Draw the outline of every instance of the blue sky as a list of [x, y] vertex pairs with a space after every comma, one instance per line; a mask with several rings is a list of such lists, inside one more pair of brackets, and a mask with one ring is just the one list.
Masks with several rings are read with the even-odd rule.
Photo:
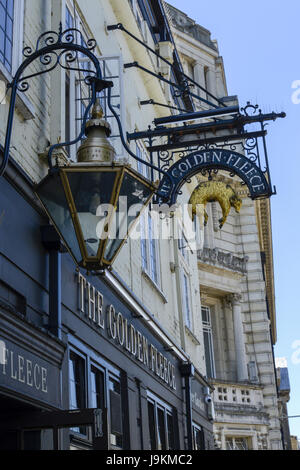
[[[267, 143], [272, 180], [277, 189], [277, 195], [271, 198], [272, 212], [273, 244], [278, 338], [275, 348], [275, 357], [287, 357], [291, 389], [291, 397], [288, 407], [289, 415], [300, 415], [300, 317], [299, 296], [300, 288], [299, 279], [300, 259], [299, 240], [300, 218], [300, 176], [300, 155], [299, 141], [300, 119], [300, 104], [292, 103], [292, 95], [296, 90], [291, 88], [294, 81], [298, 80], [300, 89], [300, 45], [299, 30], [300, 0], [253, 0], [246, 2], [239, 0], [216, 0], [212, 1], [196, 0], [169, 0], [169, 3], [184, 12], [212, 33], [212, 39], [217, 39], [224, 61], [229, 95], [238, 95], [241, 107], [248, 101], [259, 104], [263, 112], [286, 112], [288, 117], [270, 123], [268, 127]], [[300, 436], [300, 418], [290, 419], [291, 434]]]

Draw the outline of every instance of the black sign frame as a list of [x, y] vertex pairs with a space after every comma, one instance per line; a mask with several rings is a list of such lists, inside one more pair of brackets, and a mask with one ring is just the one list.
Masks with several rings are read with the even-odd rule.
[[256, 165], [256, 163], [242, 154], [228, 149], [217, 149], [213, 149], [201, 150], [193, 152], [175, 162], [166, 172], [159, 185], [157, 201], [160, 204], [164, 203], [170, 206], [176, 203], [178, 195], [180, 194], [180, 188], [193, 176], [207, 170], [224, 170], [230, 173], [239, 176], [249, 190], [249, 196], [253, 199], [269, 197], [275, 193], [269, 183], [265, 173]]

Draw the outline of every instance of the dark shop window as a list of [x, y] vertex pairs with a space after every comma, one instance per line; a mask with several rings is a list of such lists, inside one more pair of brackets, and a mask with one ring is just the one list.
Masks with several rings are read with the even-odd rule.
[[148, 414], [149, 430], [150, 442], [150, 446], [151, 450], [155, 450], [156, 448], [156, 441], [155, 422], [155, 410], [154, 403], [150, 402], [148, 402]]
[[104, 375], [102, 371], [97, 368], [93, 366], [91, 368], [91, 408], [98, 408], [102, 409], [104, 405]]
[[[107, 409], [107, 428], [109, 444], [111, 448], [122, 449], [126, 446], [126, 436], [124, 439], [124, 426], [126, 427], [125, 419], [123, 415], [126, 386], [121, 382], [120, 371], [107, 362], [103, 358], [98, 358], [87, 349], [83, 347], [79, 352], [79, 344], [70, 347], [69, 364], [69, 387], [70, 409], [94, 408], [103, 409]], [[75, 427], [70, 430], [73, 434], [71, 438], [74, 447], [91, 446], [91, 426], [80, 427]]]
[[205, 450], [205, 446], [204, 435], [203, 429], [201, 427], [194, 424], [193, 425], [193, 442], [194, 450]]
[[[85, 374], [85, 362], [84, 358], [78, 355], [72, 351], [70, 351], [69, 364], [69, 389], [70, 409], [81, 409], [86, 407], [86, 397]], [[71, 431], [86, 435], [86, 427], [77, 427], [72, 429]]]
[[121, 448], [123, 447], [123, 437], [122, 414], [121, 391], [120, 381], [116, 377], [109, 376], [108, 383], [109, 396], [110, 408], [110, 441], [112, 445]]
[[175, 448], [174, 441], [174, 419], [171, 407], [170, 407], [159, 399], [156, 399], [152, 397], [148, 397], [148, 411], [149, 433], [150, 443], [149, 441], [149, 446], [151, 450], [171, 450]]

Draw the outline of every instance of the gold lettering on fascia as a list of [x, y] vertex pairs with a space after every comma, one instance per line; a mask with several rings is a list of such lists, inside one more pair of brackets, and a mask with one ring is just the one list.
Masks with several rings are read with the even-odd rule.
[[109, 337], [126, 350], [137, 360], [150, 369], [154, 374], [160, 378], [169, 386], [176, 391], [175, 366], [160, 352], [156, 349], [154, 345], [148, 343], [148, 339], [130, 323], [128, 321], [120, 312], [116, 313], [114, 306], [112, 304], [107, 307], [107, 329]]
[[78, 291], [78, 309], [90, 319], [94, 323], [102, 329], [104, 329], [104, 323], [103, 300], [103, 295], [90, 284], [83, 275], [79, 272], [77, 275], [79, 288]]
[[78, 309], [90, 320], [104, 330], [106, 329], [108, 337], [126, 350], [132, 356], [138, 361], [147, 367], [173, 389], [176, 390], [175, 372], [175, 368], [165, 356], [161, 353], [151, 344], [149, 344], [148, 339], [139, 331], [123, 316], [121, 312], [117, 312], [112, 304], [108, 305], [106, 311], [106, 321], [103, 306], [103, 295], [93, 286], [88, 281], [80, 272], [77, 273], [78, 289]]
[[3, 358], [1, 362], [1, 366], [2, 374], [9, 377], [11, 379], [26, 385], [44, 393], [48, 393], [48, 386], [47, 382], [48, 378], [48, 372], [47, 368], [43, 367], [37, 363], [30, 360], [14, 351], [7, 349], [9, 348], [3, 347]]

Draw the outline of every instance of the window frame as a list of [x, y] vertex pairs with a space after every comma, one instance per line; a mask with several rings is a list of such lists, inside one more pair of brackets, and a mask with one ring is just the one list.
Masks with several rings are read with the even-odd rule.
[[181, 287], [182, 303], [182, 307], [184, 312], [185, 320], [185, 324], [187, 328], [191, 331], [192, 331], [193, 327], [193, 319], [191, 299], [192, 299], [191, 294], [190, 275], [183, 266], [181, 272]]
[[[77, 119], [78, 105], [77, 96], [78, 98], [78, 89], [80, 89], [80, 94], [81, 96], [80, 73], [73, 70], [64, 70], [65, 92], [64, 120], [65, 128], [64, 141], [73, 141], [79, 134], [79, 127]], [[65, 27], [64, 29], [70, 28], [77, 28], [85, 37], [85, 29], [78, 11], [74, 3], [72, 6], [71, 0], [65, 0], [63, 7], [64, 9], [64, 15], [63, 15]], [[70, 146], [68, 150], [69, 158], [74, 161], [76, 161], [76, 151], [80, 144], [79, 142], [77, 146]], [[69, 80], [68, 109], [67, 106], [66, 84], [68, 79]], [[67, 24], [67, 11], [72, 20], [72, 24]], [[79, 36], [75, 39], [79, 42]], [[67, 133], [67, 127], [69, 128]]]
[[[83, 345], [77, 340], [73, 338], [69, 338], [68, 349], [68, 357], [70, 362], [70, 355], [71, 353], [75, 354], [85, 361], [85, 406], [92, 407], [92, 380], [91, 373], [94, 368], [101, 373], [103, 377], [103, 405], [107, 410], [107, 422], [108, 426], [107, 430], [110, 449], [122, 450], [125, 443], [124, 433], [126, 428], [123, 413], [122, 414], [122, 428], [123, 432], [122, 437], [122, 447], [121, 447], [112, 443], [110, 429], [111, 431], [111, 417], [109, 380], [112, 379], [120, 384], [120, 392], [121, 408], [122, 410], [124, 405], [123, 400], [123, 392], [121, 377], [121, 370], [120, 370], [100, 356]], [[82, 439], [88, 442], [91, 436], [90, 436], [88, 431], [84, 434], [78, 432], [71, 428], [70, 433], [73, 439]], [[69, 391], [69, 403], [70, 401], [70, 368], [69, 371], [68, 381]]]
[[22, 61], [22, 57], [24, 34], [24, 0], [14, 0], [13, 22], [12, 41], [12, 49], [11, 66], [11, 70], [8, 70], [4, 63], [0, 60], [0, 71], [1, 75], [3, 75], [5, 79], [10, 81], [15, 74]]
[[[84, 409], [87, 405], [88, 402], [87, 397], [88, 384], [87, 369], [87, 357], [75, 348], [69, 346], [68, 353], [68, 380], [69, 402], [69, 410], [80, 409]], [[81, 360], [82, 360], [84, 364], [83, 383], [84, 390], [83, 391], [83, 407], [79, 408], [71, 408], [71, 370], [70, 372], [71, 355], [75, 355]], [[70, 428], [70, 434], [85, 439], [88, 437], [88, 432], [86, 427], [82, 426], [78, 427], [79, 431], [76, 431], [77, 427]]]
[[161, 292], [161, 274], [160, 253], [159, 239], [153, 236], [153, 229], [155, 222], [148, 208], [141, 214], [140, 221], [141, 245], [142, 271], [147, 275], [158, 289]]
[[[140, 221], [141, 247], [142, 269], [148, 276], [158, 289], [161, 290], [161, 276], [160, 253], [159, 241], [157, 237], [153, 238], [152, 234], [155, 230], [154, 226], [155, 222], [150, 213], [149, 207], [141, 214]], [[145, 146], [140, 142], [136, 142], [136, 155], [141, 159], [149, 162], [150, 158]], [[137, 171], [149, 181], [151, 178], [151, 170], [149, 166], [145, 165], [138, 161], [137, 162]], [[155, 259], [153, 260], [152, 252], [155, 252]], [[151, 218], [151, 226], [149, 226], [149, 218]], [[156, 270], [152, 269], [155, 262]]]
[[[147, 408], [151, 403], [154, 407], [154, 421], [155, 429], [154, 427], [155, 437], [155, 444], [156, 448], [150, 450], [175, 450], [176, 445], [175, 440], [175, 418], [173, 410], [171, 406], [155, 395], [147, 390]], [[164, 434], [166, 449], [159, 449], [158, 446], [159, 430], [158, 409], [164, 413]], [[174, 449], [170, 449], [169, 435], [168, 422], [168, 416], [171, 417], [173, 430], [173, 437], [174, 435], [173, 444]], [[149, 432], [149, 443], [151, 446], [151, 437]], [[150, 429], [149, 416], [148, 418], [148, 424]]]
[[[123, 407], [122, 398], [122, 388], [121, 381], [120, 377], [116, 376], [111, 370], [106, 370], [106, 387], [105, 387], [107, 399], [108, 406], [107, 407], [109, 426], [109, 441], [110, 447], [111, 445], [113, 449], [123, 449], [124, 443], [124, 426], [122, 414], [121, 412], [121, 419], [122, 433], [118, 435], [119, 434], [116, 434], [112, 433], [111, 424], [112, 419], [111, 414], [111, 389], [109, 386], [109, 382], [112, 381], [118, 382], [120, 387], [120, 391], [121, 411]], [[113, 436], [117, 438], [119, 436], [121, 436], [122, 441], [120, 445], [117, 442], [115, 443], [112, 442]]]
[[[154, 222], [148, 207], [141, 216], [141, 218], [143, 217], [144, 228], [146, 235], [145, 239], [147, 259], [147, 268], [143, 271], [149, 276], [151, 280], [156, 286], [161, 291], [161, 284], [160, 261], [160, 255], [159, 240], [153, 236], [153, 230]], [[149, 227], [149, 220], [151, 221], [151, 225]]]
[[[210, 378], [216, 378], [215, 357], [214, 351], [213, 332], [213, 327], [211, 319], [211, 308], [208, 306], [202, 305], [201, 308], [201, 318], [203, 334], [203, 338], [204, 348], [205, 348], [205, 340], [204, 333], [207, 333], [209, 342], [209, 358], [207, 358], [205, 349], [204, 350], [206, 366], [206, 370], [207, 368], [207, 360], [211, 361], [210, 362], [210, 368], [212, 373], [212, 377], [209, 377]], [[205, 310], [208, 312], [209, 321], [203, 321], [203, 318], [202, 311]], [[208, 369], [207, 372], [208, 373]]]
[[[227, 436], [226, 434], [225, 439], [225, 444], [226, 450], [237, 451], [243, 451], [252, 450], [253, 448], [253, 441], [251, 436], [235, 435], [236, 436], [229, 435]], [[246, 442], [247, 446], [247, 448], [245, 449], [237, 448], [236, 445], [236, 441], [240, 441], [239, 440]], [[233, 444], [233, 448], [227, 448], [229, 439], [230, 440], [231, 440]]]
[[[205, 440], [204, 431], [203, 427], [197, 424], [193, 421], [192, 423], [193, 437], [193, 450], [205, 450]], [[196, 449], [196, 432], [197, 432], [201, 433], [202, 445], [200, 449]]]

